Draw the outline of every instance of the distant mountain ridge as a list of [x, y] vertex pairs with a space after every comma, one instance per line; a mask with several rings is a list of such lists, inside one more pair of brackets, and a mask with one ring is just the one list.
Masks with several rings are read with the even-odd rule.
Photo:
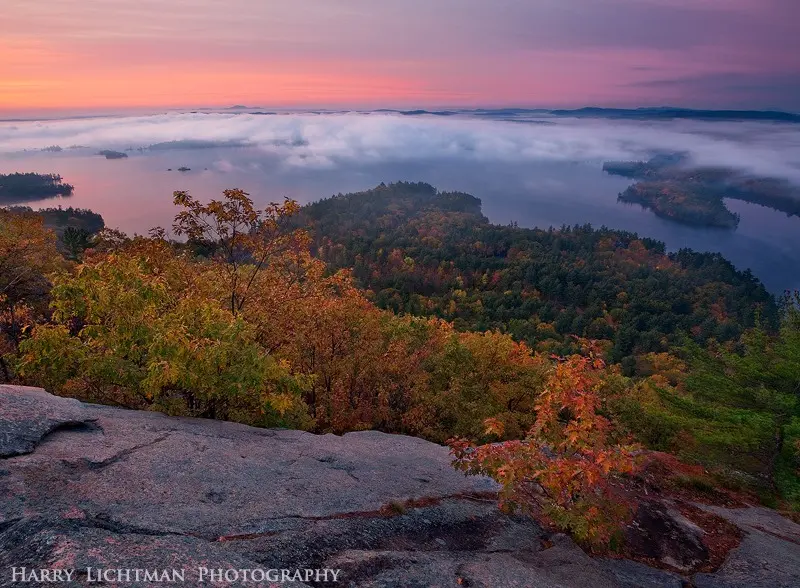
[[626, 109], [588, 107], [574, 110], [553, 110], [548, 112], [556, 116], [586, 117], [603, 118], [661, 119], [689, 119], [712, 120], [748, 120], [782, 122], [800, 123], [800, 114], [778, 111], [744, 110], [703, 110], [668, 107], [648, 107], [632, 109]]
[[800, 114], [778, 111], [746, 110], [708, 110], [671, 107], [646, 107], [630, 109], [594, 107], [586, 107], [577, 109], [539, 109], [517, 108], [441, 110], [432, 111], [424, 110], [403, 110], [383, 109], [372, 112], [401, 114], [406, 116], [421, 115], [449, 116], [456, 115], [468, 115], [492, 117], [509, 117], [537, 115], [560, 117], [595, 118], [645, 120], [666, 120], [683, 119], [725, 121], [750, 121], [800, 123]]
[[[261, 107], [253, 107], [242, 105], [235, 105], [227, 107], [208, 107], [174, 111], [174, 113], [208, 114], [219, 113], [239, 115], [342, 114], [393, 114], [405, 116], [466, 116], [483, 117], [501, 120], [526, 120], [522, 117], [561, 118], [600, 118], [622, 120], [671, 120], [680, 119], [718, 121], [746, 121], [800, 123], [800, 113], [774, 110], [729, 110], [695, 109], [665, 106], [657, 107], [624, 108], [586, 107], [571, 109], [519, 108], [514, 107], [492, 108], [412, 109], [379, 108], [375, 109], [295, 109], [265, 110]], [[62, 117], [47, 116], [43, 117], [0, 118], [0, 122], [30, 122], [34, 121], [102, 118], [106, 115], [89, 115], [77, 116], [73, 115]]]

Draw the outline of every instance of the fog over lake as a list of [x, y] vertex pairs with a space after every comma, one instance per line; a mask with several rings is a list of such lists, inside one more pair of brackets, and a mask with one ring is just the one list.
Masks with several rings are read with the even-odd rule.
[[[243, 188], [261, 205], [288, 196], [306, 203], [338, 193], [371, 188], [380, 183], [401, 180], [428, 182], [442, 190], [462, 190], [482, 199], [484, 213], [494, 222], [543, 227], [588, 223], [632, 231], [664, 241], [671, 251], [683, 247], [721, 253], [741, 269], [750, 269], [774, 292], [800, 287], [800, 218], [739, 201], [726, 201], [730, 209], [742, 216], [736, 231], [690, 227], [659, 218], [640, 207], [618, 203], [616, 196], [632, 182], [603, 173], [602, 162], [611, 159], [646, 159], [658, 151], [685, 151], [697, 165], [720, 165], [800, 182], [800, 125], [744, 122], [656, 122], [558, 118], [528, 115], [506, 120], [463, 114], [452, 116], [406, 116], [383, 113], [285, 113], [270, 115], [249, 113], [207, 112], [146, 116], [0, 122], [0, 173], [21, 172], [58, 173], [76, 189], [70, 198], [25, 203], [33, 207], [62, 205], [89, 208], [102, 214], [108, 226], [142, 234], [154, 226], [170, 226], [174, 212], [171, 200], [173, 190], [187, 190], [201, 198], [215, 197], [225, 188]], [[126, 151], [128, 158], [109, 160], [96, 154], [101, 148]], [[57, 145], [62, 151], [41, 151]]]

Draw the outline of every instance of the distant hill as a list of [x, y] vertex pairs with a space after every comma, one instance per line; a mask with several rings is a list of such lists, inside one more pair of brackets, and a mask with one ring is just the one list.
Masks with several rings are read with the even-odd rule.
[[545, 109], [510, 108], [501, 108], [499, 109], [477, 109], [469, 111], [470, 113], [478, 115], [489, 116], [509, 116], [522, 115], [545, 114], [550, 114], [552, 111]]
[[[664, 107], [618, 108], [588, 107], [573, 109], [520, 108], [510, 107], [500, 108], [424, 109], [402, 109], [384, 108], [372, 110], [303, 110], [295, 111], [310, 114], [340, 114], [354, 112], [364, 114], [391, 114], [405, 116], [471, 116], [513, 120], [518, 117], [544, 117], [597, 118], [639, 120], [664, 120], [687, 119], [714, 121], [748, 121], [800, 123], [800, 114], [781, 111], [763, 110], [722, 110], [694, 109], [664, 106]], [[274, 111], [260, 111], [261, 107], [252, 107], [241, 105], [234, 105], [223, 110], [251, 114], [276, 115]]]
[[778, 122], [800, 123], [800, 115], [791, 113], [776, 111], [734, 110], [700, 110], [666, 107], [626, 109], [588, 107], [574, 110], [553, 110], [549, 113], [556, 116], [626, 119], [682, 119], [744, 121], [746, 120]]
[[663, 120], [686, 119], [718, 121], [752, 121], [800, 123], [800, 114], [777, 111], [737, 110], [700, 110], [671, 107], [648, 107], [629, 109], [587, 107], [578, 109], [541, 109], [519, 108], [432, 110], [419, 109], [415, 110], [380, 109], [373, 111], [377, 113], [398, 114], [406, 116], [421, 116], [425, 115], [442, 116], [461, 115], [498, 118], [509, 118], [531, 116], [621, 119], [640, 120]]
[[397, 114], [408, 116], [432, 115], [437, 116], [451, 116], [460, 114], [464, 111], [452, 111], [448, 110], [436, 111], [430, 111], [422, 109], [410, 110], [379, 109], [373, 112]]
[[247, 146], [247, 143], [240, 141], [219, 141], [196, 139], [187, 139], [185, 140], [176, 140], [151, 144], [146, 149], [153, 151], [182, 150], [187, 150], [208, 149], [220, 147], [238, 147]]

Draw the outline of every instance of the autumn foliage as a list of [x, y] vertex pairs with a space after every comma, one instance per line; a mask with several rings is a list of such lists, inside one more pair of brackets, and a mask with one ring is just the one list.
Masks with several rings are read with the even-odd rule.
[[[204, 205], [185, 192], [174, 193], [178, 210], [172, 230], [186, 241], [169, 240], [165, 230], [156, 228], [149, 237], [129, 237], [111, 229], [92, 237], [92, 247], [68, 262], [58, 253], [53, 235], [31, 214], [0, 211], [0, 380], [42, 386], [58, 395], [175, 415], [225, 419], [258, 426], [281, 426], [323, 433], [370, 429], [414, 435], [451, 446], [457, 467], [469, 474], [487, 474], [502, 484], [501, 503], [547, 518], [589, 545], [607, 544], [631, 514], [618, 482], [636, 468], [637, 443], [711, 465], [735, 466], [739, 472], [761, 474], [751, 466], [763, 454], [776, 456], [778, 483], [786, 497], [798, 496], [798, 298], [788, 301], [779, 337], [751, 328], [735, 342], [623, 356], [635, 378], [623, 377], [621, 365], [606, 365], [621, 347], [633, 350], [619, 324], [621, 309], [609, 309], [602, 302], [587, 331], [614, 336], [599, 343], [572, 337], [568, 342], [556, 340], [556, 323], [539, 320], [536, 310], [549, 297], [546, 292], [497, 269], [478, 267], [470, 277], [454, 263], [410, 255], [408, 247], [378, 247], [373, 253], [386, 262], [380, 269], [369, 264], [369, 251], [355, 255], [354, 272], [397, 277], [394, 287], [375, 292], [359, 289], [350, 269], [334, 270], [353, 252], [327, 239], [314, 245], [300, 218], [302, 212], [293, 200], [256, 209], [248, 194], [238, 189]], [[471, 231], [476, 204], [462, 195], [441, 195], [440, 210], [413, 221], [427, 248], [452, 247], [447, 255], [469, 264], [474, 251], [495, 258], [495, 240], [474, 240], [454, 248], [448, 231]], [[632, 240], [625, 248], [614, 242], [600, 242], [597, 259], [614, 258], [613, 267], [651, 268], [652, 262], [670, 263], [664, 272], [684, 272], [677, 263]], [[441, 314], [433, 301], [414, 292], [454, 287], [447, 303], [458, 310]], [[526, 314], [537, 349], [514, 336], [517, 310]], [[534, 263], [531, 246], [507, 247], [502, 254], [513, 263]], [[404, 226], [403, 215], [380, 215], [380, 231]], [[607, 299], [626, 308], [643, 302], [626, 291]], [[485, 321], [488, 303], [497, 304], [490, 314], [505, 317], [506, 333]], [[694, 296], [709, 303], [720, 300], [715, 289], [694, 288]], [[481, 328], [474, 331], [458, 316], [468, 306]], [[720, 302], [714, 311], [722, 321], [727, 308]], [[487, 294], [509, 286], [497, 300]]]
[[[630, 516], [629, 506], [613, 488], [616, 478], [634, 471], [637, 446], [630, 444], [620, 444], [613, 439], [611, 423], [602, 414], [603, 392], [609, 372], [603, 361], [591, 350], [587, 355], [557, 358], [535, 403], [535, 422], [524, 439], [476, 446], [463, 438], [449, 441], [458, 468], [468, 473], [490, 475], [502, 485], [501, 503], [508, 507], [516, 507], [543, 514], [558, 526], [571, 532], [577, 538], [592, 544], [606, 544], [619, 529], [620, 523]], [[497, 418], [486, 419], [486, 433], [499, 436], [504, 434], [503, 424]]]
[[10, 380], [12, 359], [23, 336], [33, 325], [35, 321], [46, 313], [50, 283], [47, 275], [66, 265], [56, 248], [56, 239], [54, 234], [44, 228], [42, 219], [29, 211], [11, 211], [0, 208], [0, 382]]

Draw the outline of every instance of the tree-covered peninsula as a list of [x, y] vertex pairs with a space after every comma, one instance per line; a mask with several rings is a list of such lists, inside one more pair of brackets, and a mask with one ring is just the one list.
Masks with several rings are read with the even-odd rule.
[[618, 161], [606, 162], [603, 168], [607, 173], [639, 180], [619, 195], [619, 201], [638, 204], [653, 211], [656, 215], [685, 224], [735, 229], [740, 221], [739, 215], [730, 211], [725, 204], [724, 199], [736, 199], [768, 207], [793, 216], [800, 215], [800, 188], [787, 180], [749, 175], [729, 168], [693, 167], [685, 154], [661, 154], [647, 161]]

